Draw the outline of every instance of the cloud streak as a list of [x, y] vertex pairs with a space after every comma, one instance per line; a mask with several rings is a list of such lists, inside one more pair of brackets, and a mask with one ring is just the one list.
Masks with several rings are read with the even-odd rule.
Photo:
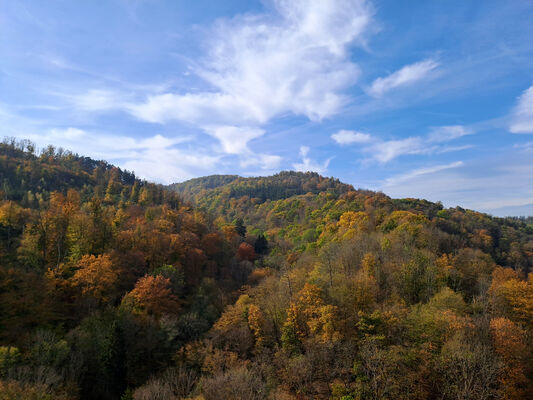
[[377, 162], [381, 164], [385, 164], [403, 155], [434, 154], [465, 150], [472, 147], [470, 145], [456, 146], [443, 146], [444, 143], [460, 138], [467, 135], [473, 134], [475, 130], [460, 125], [444, 126], [434, 128], [425, 136], [414, 136], [401, 139], [387, 140], [382, 140], [367, 133], [363, 133], [352, 131], [342, 130], [330, 136], [336, 143], [340, 145], [361, 144], [361, 152], [371, 155], [369, 159]]
[[368, 90], [369, 94], [376, 97], [380, 97], [390, 90], [403, 86], [407, 86], [412, 84], [427, 77], [432, 71], [438, 67], [439, 63], [432, 59], [427, 59], [413, 64], [407, 65], [387, 76], [378, 78], [373, 82]]
[[457, 168], [462, 166], [465, 164], [461, 161], [457, 161], [447, 164], [443, 165], [439, 165], [428, 167], [416, 169], [403, 174], [387, 178], [383, 186], [384, 188], [397, 185], [401, 183], [406, 182], [420, 176], [433, 174], [437, 172], [442, 171], [453, 168]]
[[533, 85], [523, 92], [523, 94], [518, 98], [518, 103], [515, 108], [513, 113], [511, 125], [510, 125], [509, 129], [511, 133], [533, 134]]
[[[523, 185], [533, 179], [533, 166], [529, 161], [528, 154], [514, 154], [511, 158], [507, 153], [495, 159], [487, 160], [478, 160], [464, 163], [459, 161], [448, 164], [432, 166], [413, 170], [400, 175], [393, 176], [378, 184], [374, 187], [393, 197], [414, 197], [423, 198], [433, 201], [441, 201], [448, 207], [459, 206], [487, 212], [493, 212], [499, 215], [511, 215], [513, 211], [508, 207], [527, 205], [533, 203], [533, 188], [529, 185]], [[508, 195], [502, 199], [502, 194]]]

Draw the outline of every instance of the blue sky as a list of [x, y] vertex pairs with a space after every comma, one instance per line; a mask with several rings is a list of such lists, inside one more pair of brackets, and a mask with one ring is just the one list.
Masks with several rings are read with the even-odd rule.
[[286, 169], [313, 170], [363, 188], [380, 190], [394, 197], [417, 197], [503, 215], [533, 214], [533, 7], [532, 1], [450, 1], [416, 2], [343, 0], [187, 1], [180, 0], [36, 1], [0, 1], [0, 122], [4, 135], [32, 139], [41, 147], [51, 144], [100, 159], [107, 160], [151, 180], [168, 183], [210, 174], [268, 175]]

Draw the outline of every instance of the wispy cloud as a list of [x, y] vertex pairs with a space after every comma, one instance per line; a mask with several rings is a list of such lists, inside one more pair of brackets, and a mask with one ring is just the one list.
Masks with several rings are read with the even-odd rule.
[[510, 132], [515, 133], [520, 133], [533, 134], [533, 85], [526, 90], [524, 92], [519, 98], [512, 117], [511, 124], [509, 128]]
[[461, 167], [465, 164], [461, 161], [457, 161], [448, 164], [426, 167], [413, 170], [403, 174], [390, 177], [386, 179], [383, 185], [384, 188], [396, 185], [400, 183], [405, 182], [422, 175], [434, 174], [434, 173], [448, 169]]
[[525, 152], [532, 152], [533, 154], [533, 142], [530, 142], [522, 144], [513, 146], [515, 148], [517, 148]]
[[468, 135], [475, 133], [472, 129], [468, 129], [461, 125], [454, 125], [452, 126], [444, 126], [433, 128], [426, 139], [430, 142], [434, 142], [438, 143], [441, 142], [445, 142], [459, 138]]
[[254, 167], [259, 167], [263, 170], [272, 172], [277, 169], [280, 165], [282, 161], [282, 157], [276, 155], [264, 154], [258, 153], [260, 154], [252, 154], [241, 156], [240, 166], [243, 168]]
[[191, 123], [220, 140], [224, 151], [233, 153], [247, 149], [247, 142], [265, 133], [260, 127], [274, 118], [288, 114], [304, 116], [313, 121], [318, 121], [337, 113], [348, 99], [342, 92], [355, 83], [359, 75], [359, 68], [350, 59], [346, 50], [349, 45], [363, 41], [364, 33], [371, 21], [372, 9], [365, 0], [338, 0], [323, 2], [304, 0], [287, 1], [275, 0], [274, 4], [277, 15], [248, 15], [220, 21], [213, 32], [205, 62], [192, 70], [212, 89], [206, 91], [183, 93], [167, 93], [151, 95], [145, 101], [127, 105], [125, 110], [138, 118], [149, 122], [160, 123], [175, 120]]
[[321, 163], [313, 160], [309, 157], [310, 148], [307, 146], [300, 146], [300, 155], [302, 159], [302, 163], [294, 163], [293, 166], [294, 170], [305, 172], [310, 171], [317, 172], [321, 174], [326, 172], [330, 162], [332, 158], [330, 158]]
[[370, 154], [371, 158], [383, 164], [389, 162], [402, 155], [423, 154], [431, 153], [432, 147], [427, 145], [421, 137], [411, 137], [400, 140], [378, 141], [372, 145], [364, 148], [365, 152]]
[[425, 167], [392, 176], [383, 181], [376, 184], [374, 188], [381, 190], [393, 197], [414, 197], [423, 198], [433, 201], [442, 201], [446, 207], [459, 206], [487, 212], [494, 212], [498, 215], [510, 215], [514, 212], [506, 207], [527, 205], [533, 203], [533, 187], [523, 184], [533, 180], [533, 165], [528, 160], [529, 155], [523, 154], [514, 154], [512, 158], [506, 153], [495, 159], [466, 162], [457, 161], [447, 164]]
[[89, 112], [98, 111], [110, 111], [123, 109], [129, 107], [126, 99], [123, 95], [116, 91], [104, 89], [90, 89], [85, 93], [67, 96], [68, 95], [60, 95], [63, 97], [73, 105], [76, 109]]
[[352, 131], [342, 130], [330, 136], [338, 144], [343, 145], [356, 144], [354, 143], [362, 144], [361, 151], [370, 155], [370, 159], [382, 164], [387, 163], [398, 157], [403, 155], [426, 154], [431, 154], [465, 150], [472, 147], [471, 145], [453, 146], [443, 146], [442, 144], [474, 133], [474, 130], [460, 125], [448, 126], [435, 127], [425, 136], [414, 136], [401, 139], [387, 140], [382, 140], [367, 133], [363, 133]]
[[340, 130], [340, 131], [332, 135], [331, 136], [334, 141], [338, 144], [343, 145], [347, 145], [357, 143], [368, 143], [374, 140], [371, 135], [367, 133], [358, 132], [354, 131], [346, 130]]
[[206, 126], [205, 129], [207, 133], [219, 140], [222, 146], [222, 150], [226, 153], [231, 154], [245, 154], [250, 153], [247, 143], [253, 139], [262, 136], [265, 130], [255, 127], [217, 126]]
[[368, 90], [369, 94], [376, 97], [379, 97], [391, 90], [398, 87], [410, 85], [428, 76], [429, 73], [438, 67], [439, 63], [432, 59], [428, 59], [413, 64], [407, 65], [387, 76], [378, 78], [374, 81]]
[[468, 144], [469, 145], [453, 146], [442, 146], [438, 147], [435, 149], [435, 153], [438, 154], [454, 152], [466, 150], [476, 147], [474, 145]]

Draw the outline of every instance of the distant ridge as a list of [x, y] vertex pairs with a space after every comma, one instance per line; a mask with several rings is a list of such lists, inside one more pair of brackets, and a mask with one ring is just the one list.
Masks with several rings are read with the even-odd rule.
[[489, 209], [483, 209], [482, 211], [496, 216], [503, 217], [513, 216], [520, 217], [526, 217], [533, 218], [533, 203], [529, 203], [531, 204], [527, 204], [516, 206], [511, 206], [501, 207]]
[[193, 179], [180, 183], [170, 184], [169, 188], [178, 192], [186, 200], [196, 202], [198, 196], [205, 195], [206, 191], [222, 193], [229, 198], [238, 198], [244, 196], [261, 199], [260, 201], [285, 199], [297, 195], [309, 193], [315, 194], [329, 190], [337, 195], [355, 190], [352, 185], [342, 183], [338, 178], [324, 177], [314, 172], [283, 171], [271, 176], [261, 177], [242, 177], [235, 175], [214, 175]]

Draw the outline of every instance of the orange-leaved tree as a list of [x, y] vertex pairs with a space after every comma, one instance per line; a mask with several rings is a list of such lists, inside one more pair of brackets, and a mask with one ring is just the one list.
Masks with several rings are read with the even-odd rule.
[[104, 254], [96, 257], [93, 255], [84, 255], [77, 264], [77, 270], [71, 279], [72, 283], [80, 288], [83, 295], [90, 296], [102, 302], [106, 302], [112, 299], [118, 280], [118, 273], [114, 267], [112, 262], [109, 256]]
[[504, 399], [522, 399], [527, 397], [525, 389], [529, 386], [529, 382], [526, 376], [526, 367], [528, 350], [526, 340], [526, 332], [516, 324], [507, 318], [495, 318], [490, 321], [490, 330], [495, 350], [502, 360], [505, 365], [504, 370], [500, 377], [502, 394]]
[[159, 316], [163, 314], [170, 314], [178, 312], [180, 308], [178, 298], [172, 294], [171, 283], [170, 279], [160, 275], [154, 276], [147, 275], [138, 280], [134, 288], [129, 294], [125, 296], [123, 303], [133, 303], [134, 309], [145, 312], [152, 315]]

